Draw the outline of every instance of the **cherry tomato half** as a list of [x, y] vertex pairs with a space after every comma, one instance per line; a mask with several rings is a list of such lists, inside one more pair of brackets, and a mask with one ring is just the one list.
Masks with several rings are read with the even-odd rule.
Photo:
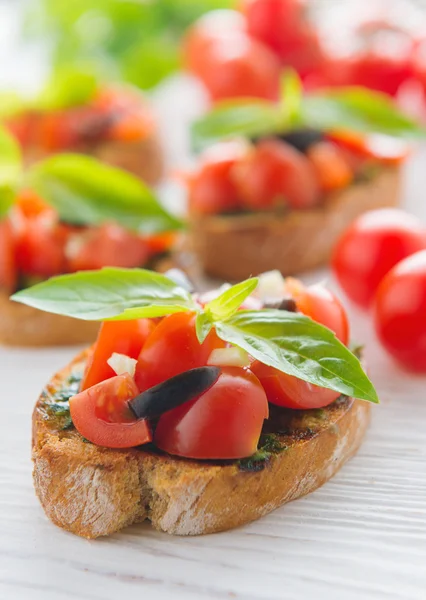
[[353, 179], [354, 174], [342, 150], [336, 145], [326, 141], [322, 141], [313, 145], [308, 149], [307, 154], [317, 176], [321, 190], [326, 193], [335, 191], [348, 186]]
[[0, 288], [8, 293], [14, 292], [17, 282], [17, 274], [15, 256], [15, 243], [11, 224], [9, 220], [5, 219], [0, 222]]
[[21, 230], [17, 236], [16, 247], [16, 258], [19, 271], [26, 275], [35, 276], [46, 278], [63, 273], [66, 267], [65, 252], [65, 246], [68, 235], [68, 229], [63, 225], [50, 222], [50, 216], [46, 223], [44, 214], [40, 214], [38, 217], [26, 220], [23, 224]]
[[220, 376], [213, 386], [197, 398], [165, 413], [160, 417], [155, 434], [155, 442], [159, 448], [171, 454], [197, 459], [236, 459], [250, 456], [256, 451], [264, 419], [268, 417], [268, 405], [265, 393], [258, 379], [250, 371], [236, 367], [222, 368]]
[[335, 401], [340, 395], [340, 393], [326, 388], [322, 388], [314, 385], [290, 375], [284, 373], [274, 368], [255, 361], [250, 368], [260, 381], [266, 393], [269, 402], [284, 407], [294, 409], [309, 409], [320, 408], [328, 405]]
[[300, 312], [334, 332], [336, 336], [343, 344], [347, 345], [349, 338], [349, 325], [346, 313], [341, 303], [335, 295], [324, 286], [319, 284], [306, 287], [296, 279], [290, 278], [286, 278], [286, 288], [289, 294], [293, 297]]
[[88, 361], [81, 386], [82, 391], [98, 383], [114, 376], [116, 372], [106, 363], [113, 353], [125, 354], [131, 358], [137, 359], [145, 342], [156, 326], [153, 320], [147, 319], [137, 319], [139, 320], [115, 321], [106, 321], [101, 324], [97, 339], [92, 353]]
[[381, 281], [388, 271], [401, 260], [418, 251], [426, 248], [426, 231], [419, 220], [415, 217], [401, 210], [393, 209], [381, 209], [364, 214], [354, 221], [338, 242], [333, 252], [332, 263], [333, 272], [341, 287], [351, 300], [363, 308], [368, 308]]
[[129, 448], [144, 444], [152, 440], [151, 428], [146, 420], [136, 420], [128, 405], [129, 401], [137, 396], [139, 392], [132, 377], [128, 374], [123, 374], [109, 379], [81, 392], [70, 399], [70, 412], [73, 423], [79, 433], [94, 444], [111, 448]]
[[252, 209], [265, 209], [272, 208], [278, 204], [288, 204], [291, 208], [300, 209], [312, 207], [319, 202], [319, 188], [313, 167], [305, 156], [284, 142], [277, 140], [265, 140], [260, 142], [241, 160], [233, 167], [233, 176], [242, 200], [246, 206]]
[[390, 355], [409, 370], [419, 372], [426, 373], [426, 249], [407, 258], [396, 265], [385, 277], [378, 288], [374, 304], [374, 317], [376, 331], [381, 342]]
[[196, 335], [195, 324], [196, 316], [190, 312], [170, 314], [162, 320], [148, 338], [139, 356], [135, 376], [135, 380], [141, 392], [187, 370], [206, 365], [211, 352], [216, 348], [224, 347], [225, 343], [219, 339], [213, 329], [201, 346]]

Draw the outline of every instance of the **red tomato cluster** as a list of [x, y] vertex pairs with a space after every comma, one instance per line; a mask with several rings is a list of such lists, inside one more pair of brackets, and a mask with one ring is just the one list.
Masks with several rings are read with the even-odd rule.
[[263, 139], [251, 145], [234, 142], [223, 142], [209, 149], [201, 161], [197, 171], [188, 178], [189, 206], [192, 214], [205, 215], [248, 210], [271, 210], [285, 206], [292, 209], [306, 209], [318, 206], [325, 195], [346, 187], [351, 183], [354, 177], [364, 165], [373, 163], [394, 164], [404, 159], [407, 153], [407, 144], [380, 143], [381, 137], [368, 137], [341, 132], [314, 143], [303, 153], [281, 139]]
[[[221, 367], [219, 377], [207, 390], [188, 401], [163, 413], [156, 424], [154, 434], [149, 423], [132, 415], [128, 403], [140, 393], [189, 370], [207, 365], [212, 351], [228, 346], [213, 329], [201, 345], [198, 341], [195, 330], [196, 314], [188, 312], [172, 314], [161, 319], [143, 319], [132, 321], [104, 322], [87, 364], [80, 393], [70, 400], [71, 416], [76, 427], [83, 436], [97, 444], [115, 448], [130, 447], [152, 441], [161, 449], [171, 454], [199, 459], [231, 459], [249, 456], [256, 451], [264, 420], [268, 418], [268, 402], [291, 409], [310, 409], [328, 405], [340, 395], [336, 392], [314, 386], [254, 360], [249, 367]], [[332, 293], [319, 286], [306, 287], [296, 280], [287, 280], [285, 292], [293, 295], [299, 311], [332, 330], [343, 343], [347, 344], [349, 335], [347, 317], [340, 303]], [[114, 352], [137, 360], [134, 377], [129, 374], [116, 375], [107, 361]]]
[[348, 229], [337, 244], [332, 260], [333, 271], [341, 287], [352, 301], [363, 308], [373, 308], [376, 332], [386, 350], [401, 364], [410, 370], [426, 372], [426, 230], [418, 219], [400, 210], [392, 209], [384, 209], [367, 213], [358, 218]]
[[23, 191], [17, 199], [8, 217], [0, 222], [0, 288], [10, 292], [16, 289], [19, 278], [36, 279], [43, 279], [64, 273], [101, 268], [105, 266], [130, 267], [141, 267], [153, 256], [169, 247], [171, 240], [162, 236], [155, 236], [148, 238], [137, 235], [115, 224], [107, 224], [97, 227], [74, 227], [61, 223], [56, 212], [31, 191]]
[[188, 32], [183, 47], [184, 65], [203, 82], [213, 100], [236, 97], [251, 96], [272, 99], [278, 94], [280, 68], [289, 66], [297, 70], [308, 88], [350, 85], [360, 85], [396, 96], [408, 82], [416, 81], [423, 89], [426, 97], [426, 40], [416, 38], [402, 26], [387, 22], [386, 18], [354, 22], [348, 32], [347, 46], [356, 49], [340, 56], [326, 48], [315, 24], [309, 17], [309, 6], [304, 0], [240, 0], [240, 11], [213, 11], [204, 15]]

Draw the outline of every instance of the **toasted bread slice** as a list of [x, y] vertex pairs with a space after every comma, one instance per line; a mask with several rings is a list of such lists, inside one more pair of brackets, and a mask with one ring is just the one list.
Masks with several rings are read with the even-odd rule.
[[7, 293], [0, 291], [0, 344], [15, 346], [25, 346], [34, 347], [91, 343], [95, 340], [99, 327], [99, 322], [83, 321], [40, 311], [31, 307], [11, 301]]
[[311, 492], [331, 478], [360, 445], [369, 421], [369, 403], [342, 397], [326, 409], [307, 411], [292, 411], [275, 407], [265, 426], [270, 451], [256, 458], [239, 461], [199, 461], [176, 458], [152, 449], [113, 450], [96, 446], [84, 440], [52, 403], [54, 394], [63, 391], [72, 379], [75, 383], [83, 369], [88, 355], [87, 350], [53, 377], [38, 400], [33, 413], [33, 452], [35, 489], [47, 516], [57, 525], [75, 534], [88, 538], [95, 538], [113, 533], [128, 525], [149, 519], [155, 528], [176, 535], [196, 535], [228, 530], [254, 520], [287, 502]]
[[322, 206], [314, 209], [299, 211], [294, 210], [280, 216], [269, 213], [254, 213], [239, 215], [198, 217], [192, 220], [192, 239], [194, 249], [205, 272], [210, 275], [232, 281], [236, 281], [271, 270], [278, 269], [284, 275], [292, 275], [326, 264], [338, 239], [355, 218], [368, 210], [396, 206], [400, 198], [401, 176], [401, 167], [388, 167], [383, 169], [370, 180], [355, 183], [345, 190], [330, 195]]

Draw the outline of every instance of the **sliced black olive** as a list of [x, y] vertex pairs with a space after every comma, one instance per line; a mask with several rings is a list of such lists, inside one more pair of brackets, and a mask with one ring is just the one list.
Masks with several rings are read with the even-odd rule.
[[129, 406], [137, 419], [148, 418], [155, 418], [168, 411], [198, 396], [208, 390], [217, 380], [221, 372], [220, 368], [211, 366], [206, 366], [189, 370], [173, 377], [147, 390], [136, 397], [129, 402]]
[[286, 297], [279, 299], [270, 301], [266, 300], [264, 304], [264, 308], [271, 308], [281, 310], [285, 310], [291, 312], [297, 312], [297, 307], [296, 303], [294, 299], [290, 297]]
[[301, 152], [306, 153], [311, 146], [323, 140], [324, 136], [322, 132], [314, 129], [296, 129], [279, 135], [279, 138], [292, 146]]
[[163, 274], [170, 279], [175, 283], [185, 289], [191, 293], [195, 291], [195, 287], [184, 271], [180, 269], [176, 268], [171, 268]]

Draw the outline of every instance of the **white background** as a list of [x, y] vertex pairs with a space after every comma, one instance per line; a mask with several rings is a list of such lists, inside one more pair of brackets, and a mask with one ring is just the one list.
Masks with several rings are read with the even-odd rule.
[[[34, 495], [31, 478], [30, 445], [31, 410], [40, 390], [51, 374], [69, 361], [77, 349], [15, 350], [0, 348], [1, 409], [0, 414], [0, 600], [48, 600], [171, 599], [175, 600], [200, 598], [257, 600], [266, 599], [294, 600], [307, 598], [332, 600], [371, 599], [426, 600], [426, 379], [404, 374], [382, 352], [375, 341], [370, 319], [351, 310], [353, 338], [366, 343], [369, 368], [381, 399], [381, 405], [373, 409], [373, 422], [361, 451], [332, 481], [308, 497], [288, 505], [255, 523], [231, 532], [196, 538], [175, 538], [155, 531], [147, 524], [132, 527], [108, 539], [88, 542], [56, 528], [45, 517]], [[36, 48], [16, 55], [13, 45], [14, 35], [13, 15], [6, 12], [0, 0], [0, 82], [34, 86], [42, 72], [37, 66], [42, 51]], [[163, 128], [173, 142], [169, 148], [169, 158], [181, 161], [184, 154], [183, 122], [177, 118], [196, 112], [197, 108], [187, 84], [173, 82], [164, 88], [156, 102], [164, 123]], [[426, 221], [426, 153], [418, 151], [407, 167], [404, 200], [406, 207]], [[325, 276], [323, 272], [312, 275], [309, 279]], [[180, 124], [178, 129], [171, 129], [171, 123]]]

